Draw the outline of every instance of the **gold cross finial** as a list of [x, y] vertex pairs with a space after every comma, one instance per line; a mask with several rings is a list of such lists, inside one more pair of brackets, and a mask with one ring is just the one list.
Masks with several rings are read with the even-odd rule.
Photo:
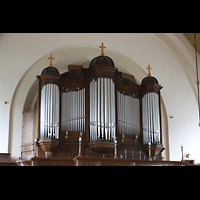
[[100, 46], [98, 47], [102, 49], [102, 51], [101, 55], [104, 56], [104, 54], [103, 49], [107, 47], [103, 46], [103, 44], [102, 42], [102, 46]]
[[53, 56], [52, 58], [52, 53], [49, 58], [48, 56], [48, 59], [50, 59], [50, 65], [49, 66], [53, 67], [52, 62], [52, 60], [54, 60]]
[[150, 68], [150, 65], [147, 66], [149, 67], [145, 69], [148, 69], [148, 76], [151, 76], [150, 70], [153, 68]]

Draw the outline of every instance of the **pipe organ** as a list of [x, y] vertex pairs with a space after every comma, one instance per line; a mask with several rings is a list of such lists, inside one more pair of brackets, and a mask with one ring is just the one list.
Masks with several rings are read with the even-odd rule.
[[[42, 71], [41, 75], [36, 77], [39, 79], [39, 121], [38, 125], [39, 135], [39, 142], [48, 157], [55, 148], [61, 149], [66, 148], [68, 149], [62, 151], [72, 151], [71, 154], [75, 152], [67, 148], [76, 148], [76, 144], [80, 135], [82, 139], [81, 144], [85, 150], [81, 149], [81, 153], [90, 154], [111, 154], [115, 152], [115, 158], [124, 152], [132, 152], [132, 156], [139, 152], [140, 157], [145, 154], [148, 158], [149, 147], [145, 146], [150, 142], [152, 144], [151, 148], [157, 148], [158, 144], [162, 146], [162, 131], [161, 120], [160, 97], [160, 91], [162, 87], [158, 83], [157, 79], [149, 75], [149, 76], [143, 79], [141, 85], [137, 84], [133, 75], [122, 73], [115, 66], [113, 61], [109, 56], [101, 55], [92, 60], [88, 68], [76, 65], [69, 65], [67, 72], [60, 74], [56, 68], [52, 66], [47, 67]], [[151, 153], [151, 156], [160, 153], [164, 148], [160, 148], [159, 152], [155, 149], [155, 153]], [[147, 153], [145, 153], [145, 149], [148, 149]]]

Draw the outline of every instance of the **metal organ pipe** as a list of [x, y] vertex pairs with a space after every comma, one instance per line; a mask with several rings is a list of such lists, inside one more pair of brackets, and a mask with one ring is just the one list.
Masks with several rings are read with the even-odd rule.
[[124, 134], [135, 135], [139, 134], [140, 130], [140, 123], [139, 104], [139, 99], [135, 98], [132, 96], [126, 95], [118, 91], [117, 93], [118, 103], [118, 131], [120, 134]]
[[105, 107], [103, 108], [105, 108], [104, 113], [105, 111], [105, 125], [104, 123], [105, 129], [105, 139], [108, 140], [110, 139], [110, 135], [108, 135], [108, 111], [107, 113], [108, 107], [108, 99], [107, 92], [108, 88], [106, 87], [108, 87], [107, 83], [108, 79], [104, 79], [104, 91], [105, 99], [104, 103]]
[[111, 123], [112, 123], [111, 128], [112, 132], [111, 130], [111, 136], [114, 140], [115, 136], [115, 129], [116, 131], [115, 126], [116, 126], [115, 121], [115, 88], [113, 82], [111, 84], [111, 92], [110, 90], [111, 94], [111, 109], [112, 107], [111, 112]]
[[90, 84], [90, 141], [99, 140], [114, 140], [115, 136], [116, 125], [115, 118], [115, 86], [113, 80], [109, 78], [98, 78], [96, 81], [93, 79]]
[[159, 96], [158, 94], [154, 92], [150, 92], [150, 93], [145, 94], [142, 100], [143, 118], [143, 143], [146, 144], [149, 142], [154, 143], [160, 143], [160, 127], [159, 108]]
[[44, 137], [45, 131], [45, 126], [44, 124], [46, 120], [46, 114], [45, 116], [46, 110], [46, 103], [45, 105], [46, 101], [46, 94], [45, 96], [46, 92], [46, 87], [43, 87], [42, 91], [41, 92], [41, 100], [40, 111], [41, 109], [40, 114], [40, 138], [44, 138], [45, 136]]
[[109, 138], [112, 139], [112, 133], [111, 128], [112, 130], [111, 126], [112, 127], [111, 117], [111, 113], [112, 107], [110, 106], [108, 106], [112, 104], [111, 99], [111, 94], [110, 92], [111, 88], [110, 90], [111, 86], [110, 87], [111, 83], [110, 79], [108, 79], [107, 86], [107, 118], [108, 132]]
[[62, 104], [61, 125], [61, 129], [64, 131], [68, 131], [85, 132], [85, 88], [84, 88], [77, 91], [70, 91], [62, 93]]
[[[98, 139], [99, 141], [100, 138], [101, 132], [100, 129], [101, 131], [100, 126], [101, 125], [100, 122], [101, 124], [100, 120], [101, 113], [100, 112], [100, 107], [101, 105], [100, 104], [101, 100], [100, 102], [101, 98], [101, 94], [100, 85], [101, 87], [100, 82], [100, 77], [97, 81], [97, 89], [98, 93], [97, 98], [98, 98], [97, 101], [98, 111], [97, 112], [98, 116], [97, 120], [98, 124], [97, 127], [98, 125], [98, 131], [97, 129], [98, 133], [97, 131]], [[95, 112], [92, 107], [89, 108], [93, 110], [93, 112]], [[91, 94], [91, 91], [90, 92]]]
[[53, 84], [48, 84], [44, 85], [41, 91], [41, 103], [40, 110], [41, 108], [40, 117], [40, 137], [43, 138], [49, 137], [50, 138], [58, 138], [59, 136], [59, 89], [57, 85]]
[[101, 97], [100, 95], [101, 99], [101, 106], [100, 104], [101, 110], [101, 120], [100, 118], [101, 122], [101, 137], [102, 141], [104, 138], [104, 127], [105, 129], [104, 122], [104, 89], [103, 78], [100, 78], [101, 84], [100, 86], [101, 90]]

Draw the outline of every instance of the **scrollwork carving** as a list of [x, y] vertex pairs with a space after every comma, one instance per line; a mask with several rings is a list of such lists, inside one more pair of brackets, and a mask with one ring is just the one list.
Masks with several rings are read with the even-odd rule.
[[130, 80], [130, 79], [122, 77], [122, 72], [119, 72], [117, 78], [118, 85], [119, 84], [132, 85], [137, 85], [137, 84]]
[[66, 86], [62, 86], [61, 90], [62, 94], [63, 92], [76, 91], [83, 89], [85, 87], [78, 87]]
[[85, 70], [83, 69], [81, 69], [81, 72], [80, 72], [76, 70], [71, 70], [67, 72], [62, 75], [62, 78], [70, 80], [85, 80], [86, 74], [85, 75]]

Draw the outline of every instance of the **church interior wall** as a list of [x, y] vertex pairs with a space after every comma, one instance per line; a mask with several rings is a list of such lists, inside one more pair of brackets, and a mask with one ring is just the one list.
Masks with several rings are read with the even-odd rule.
[[[162, 98], [162, 113], [164, 141], [163, 142], [166, 149], [163, 154], [165, 159], [176, 160], [181, 160], [181, 144], [183, 144], [185, 153], [190, 152], [191, 156], [190, 159], [195, 159], [195, 162], [200, 162], [200, 158], [198, 154], [200, 148], [198, 144], [200, 137], [198, 123], [198, 116], [196, 96], [191, 81], [195, 75], [193, 72], [193, 66], [191, 66], [192, 70], [186, 68], [180, 55], [185, 55], [184, 59], [193, 64], [192, 51], [190, 48], [181, 54], [176, 54], [178, 50], [174, 51], [165, 43], [166, 41], [158, 35], [154, 34], [4, 34], [0, 39], [0, 44], [1, 69], [0, 80], [6, 84], [0, 84], [1, 94], [1, 103], [0, 107], [1, 111], [0, 118], [1, 122], [0, 143], [0, 152], [11, 152], [11, 160], [17, 160], [20, 155], [21, 150], [22, 120], [22, 112], [24, 108], [33, 108], [33, 105], [24, 104], [29, 91], [36, 79], [36, 75], [40, 74], [43, 68], [47, 66], [49, 53], [53, 54], [55, 58], [55, 66], [61, 73], [64, 72], [69, 64], [83, 64], [84, 68], [88, 66], [90, 60], [99, 54], [99, 49], [96, 47], [103, 41], [107, 47], [106, 52], [114, 61], [119, 70], [127, 72], [134, 75], [139, 83], [147, 74], [145, 69], [149, 63], [153, 69], [152, 73], [164, 87], [161, 92]], [[178, 47], [184, 43], [188, 47], [187, 41], [183, 40], [182, 35], [165, 35], [167, 39], [173, 38], [172, 44]], [[168, 117], [173, 115], [173, 119]], [[185, 54], [189, 52], [187, 57]]]

